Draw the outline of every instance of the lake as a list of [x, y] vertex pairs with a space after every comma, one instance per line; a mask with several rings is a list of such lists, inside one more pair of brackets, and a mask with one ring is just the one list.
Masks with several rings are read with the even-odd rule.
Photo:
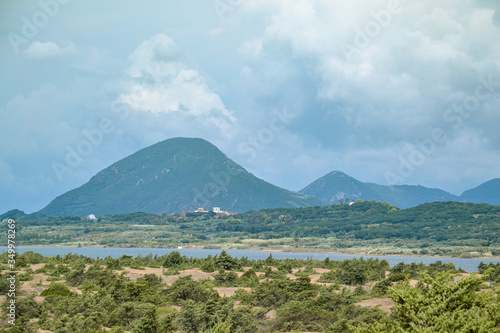
[[[323, 260], [328, 257], [332, 260], [341, 260], [364, 257], [365, 258], [373, 258], [386, 259], [389, 263], [391, 267], [401, 262], [408, 263], [420, 263], [429, 264], [438, 261], [446, 263], [450, 262], [468, 272], [475, 272], [480, 262], [491, 263], [499, 263], [500, 259], [474, 259], [452, 258], [422, 257], [398, 256], [367, 256], [330, 253], [283, 252], [278, 252], [258, 250], [226, 250], [232, 257], [247, 257], [252, 260], [265, 259], [271, 254], [276, 259], [301, 259], [305, 260], [308, 258]], [[28, 251], [36, 252], [46, 256], [54, 256], [59, 255], [63, 256], [69, 253], [77, 254], [94, 258], [104, 258], [108, 256], [115, 258], [121, 257], [123, 255], [130, 255], [135, 257], [139, 255], [144, 256], [150, 254], [162, 256], [176, 250], [186, 257], [203, 258], [209, 255], [215, 256], [223, 250], [217, 249], [182, 249], [140, 248], [108, 248], [86, 247], [18, 247], [17, 252], [21, 254]], [[8, 247], [0, 247], [0, 252], [6, 252]]]

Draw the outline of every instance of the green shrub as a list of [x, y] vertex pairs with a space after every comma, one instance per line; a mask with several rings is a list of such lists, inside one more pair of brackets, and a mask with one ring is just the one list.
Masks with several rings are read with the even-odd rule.
[[61, 283], [54, 283], [56, 284], [51, 284], [48, 289], [42, 291], [40, 295], [43, 296], [69, 296], [73, 294], [67, 286]]

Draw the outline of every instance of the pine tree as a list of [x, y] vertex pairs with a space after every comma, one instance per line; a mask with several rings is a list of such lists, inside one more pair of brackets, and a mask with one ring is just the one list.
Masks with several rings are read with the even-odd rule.
[[133, 331], [133, 333], [154, 333], [158, 332], [159, 325], [158, 324], [158, 320], [155, 308], [150, 308], [145, 312], [138, 325]]

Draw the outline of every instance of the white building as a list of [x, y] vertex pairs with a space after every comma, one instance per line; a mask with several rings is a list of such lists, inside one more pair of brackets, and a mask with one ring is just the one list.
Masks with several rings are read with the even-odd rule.
[[221, 213], [222, 212], [220, 208], [221, 207], [213, 207], [213, 212], [216, 213]]
[[90, 214], [88, 217], [88, 219], [95, 220], [97, 220], [96, 216], [94, 214]]

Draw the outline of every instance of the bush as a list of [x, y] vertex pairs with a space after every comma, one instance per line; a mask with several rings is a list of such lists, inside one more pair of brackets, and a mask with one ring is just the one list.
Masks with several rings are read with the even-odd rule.
[[42, 291], [40, 295], [43, 296], [69, 296], [73, 294], [66, 285], [65, 285], [61, 283], [54, 283], [56, 284], [51, 284], [48, 289]]
[[371, 291], [372, 295], [376, 297], [385, 297], [387, 293], [388, 289], [388, 288], [392, 286], [391, 280], [389, 279], [384, 279], [384, 280], [377, 282], [373, 287]]
[[221, 269], [218, 273], [214, 275], [215, 282], [217, 286], [233, 287], [237, 285], [237, 281], [238, 277], [236, 273], [231, 271], [229, 272], [225, 272], [225, 271]]
[[172, 286], [167, 289], [167, 294], [173, 303], [178, 304], [183, 301], [192, 300], [196, 302], [207, 302], [211, 296], [218, 297], [218, 293], [212, 290], [208, 290], [198, 282], [191, 279], [191, 275], [186, 277], [182, 277], [175, 281]]
[[169, 267], [178, 266], [182, 264], [184, 260], [180, 253], [177, 251], [172, 251], [172, 252], [168, 254], [165, 258], [164, 263], [163, 261], [163, 266], [168, 268]]
[[408, 282], [397, 285], [389, 289], [389, 294], [395, 306], [393, 314], [390, 318], [354, 329], [357, 333], [386, 332], [462, 332], [497, 332], [500, 324], [495, 294], [491, 293], [477, 293], [477, 289], [485, 280], [473, 275], [457, 281], [453, 281], [453, 276], [445, 272], [440, 272], [434, 277], [425, 273], [423, 283], [415, 287], [411, 287]]
[[318, 282], [325, 283], [338, 283], [338, 279], [337, 274], [335, 271], [331, 271], [321, 274], [321, 275], [318, 281]]
[[243, 274], [239, 279], [239, 283], [241, 286], [248, 287], [252, 287], [256, 286], [259, 282], [259, 278], [256, 273], [253, 269], [250, 269], [243, 273]]
[[237, 269], [241, 267], [239, 261], [231, 256], [224, 250], [223, 250], [220, 255], [215, 258], [215, 265], [217, 269], [232, 270]]

